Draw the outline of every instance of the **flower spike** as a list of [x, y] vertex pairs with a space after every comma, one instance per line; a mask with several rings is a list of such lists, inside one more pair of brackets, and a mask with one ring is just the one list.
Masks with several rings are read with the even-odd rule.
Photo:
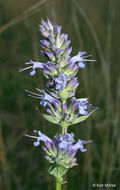
[[49, 173], [54, 176], [55, 176], [57, 183], [56, 187], [58, 187], [58, 182], [61, 188], [62, 177], [67, 171], [70, 168], [77, 165], [76, 155], [78, 151], [85, 152], [87, 151], [85, 144], [93, 142], [90, 140], [86, 141], [79, 139], [76, 142], [74, 139], [74, 133], [68, 133], [67, 130], [70, 125], [76, 124], [81, 122], [87, 119], [96, 109], [96, 108], [89, 104], [88, 98], [76, 98], [76, 91], [79, 84], [78, 77], [76, 77], [79, 70], [85, 68], [85, 62], [91, 62], [96, 60], [88, 58], [92, 55], [87, 55], [87, 51], [79, 51], [76, 56], [72, 56], [72, 47], [69, 46], [71, 42], [68, 38], [68, 34], [62, 33], [62, 26], [54, 25], [47, 19], [46, 23], [42, 18], [39, 27], [39, 31], [41, 35], [42, 39], [40, 40], [41, 46], [41, 54], [46, 62], [36, 62], [32, 61], [25, 63], [26, 67], [19, 70], [21, 72], [30, 69], [30, 77], [36, 74], [37, 68], [41, 71], [46, 78], [46, 91], [42, 89], [37, 88], [37, 93], [25, 90], [28, 94], [28, 96], [38, 99], [40, 99], [40, 105], [45, 108], [46, 113], [42, 115], [45, 119], [54, 124], [60, 125], [62, 128], [61, 134], [57, 134], [52, 138], [50, 138], [39, 131], [35, 130], [36, 136], [33, 136], [25, 134], [25, 136], [35, 139], [34, 146], [39, 146], [42, 141], [43, 145], [42, 148], [45, 153], [45, 157], [51, 165], [49, 169]]

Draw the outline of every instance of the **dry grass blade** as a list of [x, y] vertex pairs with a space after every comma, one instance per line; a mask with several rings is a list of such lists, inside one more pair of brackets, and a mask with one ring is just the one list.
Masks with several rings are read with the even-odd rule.
[[108, 98], [111, 99], [110, 86], [110, 80], [109, 71], [108, 71], [104, 56], [103, 57], [103, 53], [101, 49], [100, 43], [99, 41], [96, 33], [93, 26], [92, 25], [92, 24], [89, 19], [87, 15], [84, 11], [76, 1], [74, 1], [74, 3], [80, 14], [81, 14], [89, 28], [93, 37], [94, 41], [96, 45], [96, 47], [98, 51], [100, 59], [102, 64], [102, 68], [104, 76], [107, 89], [108, 94]]
[[79, 29], [79, 25], [76, 13], [76, 11], [75, 7], [72, 7], [72, 12], [73, 16], [72, 16], [74, 28], [75, 28], [76, 35], [79, 40], [78, 41], [82, 49], [84, 49], [84, 46], [82, 38], [81, 33]]
[[7, 157], [6, 153], [6, 149], [4, 141], [2, 134], [2, 126], [0, 122], [0, 172], [1, 170], [0, 175], [0, 189], [4, 189], [9, 190], [11, 189], [10, 185], [11, 187], [11, 183], [9, 175]]
[[0, 30], [0, 34], [1, 34], [9, 28], [15, 25], [16, 24], [17, 24], [23, 20], [27, 18], [32, 14], [35, 13], [32, 11], [34, 11], [47, 2], [49, 0], [42, 0], [38, 2], [30, 7], [22, 13], [21, 14], [17, 16], [9, 22], [1, 27]]

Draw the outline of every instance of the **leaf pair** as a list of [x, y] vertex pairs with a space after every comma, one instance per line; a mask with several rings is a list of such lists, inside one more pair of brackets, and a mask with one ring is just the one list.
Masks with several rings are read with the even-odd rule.
[[[93, 109], [89, 114], [85, 116], [81, 116], [75, 119], [73, 122], [69, 123], [69, 125], [71, 125], [79, 123], [87, 119], [97, 108], [95, 109]], [[55, 124], [59, 124], [60, 126], [60, 123], [55, 120], [52, 116], [45, 114], [43, 114], [43, 117], [50, 122]], [[67, 122], [66, 121], [66, 123], [67, 123]]]

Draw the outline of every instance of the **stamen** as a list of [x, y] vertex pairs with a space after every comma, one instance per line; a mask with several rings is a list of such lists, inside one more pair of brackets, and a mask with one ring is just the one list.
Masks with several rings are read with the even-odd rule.
[[24, 136], [32, 138], [38, 138], [38, 137], [25, 134], [24, 135]]
[[33, 67], [34, 66], [29, 66], [31, 67], [27, 67], [25, 68], [19, 69], [19, 72], [21, 72], [29, 69]]

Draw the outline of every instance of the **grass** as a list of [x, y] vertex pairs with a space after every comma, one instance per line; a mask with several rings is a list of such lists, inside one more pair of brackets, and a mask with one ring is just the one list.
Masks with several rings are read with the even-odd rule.
[[[32, 133], [33, 129], [39, 129], [51, 137], [58, 131], [58, 126], [50, 124], [39, 115], [43, 110], [39, 105], [39, 101], [28, 98], [23, 89], [28, 89], [33, 90], [37, 87], [41, 88], [45, 88], [45, 81], [41, 73], [37, 73], [35, 77], [29, 77], [28, 73], [18, 73], [18, 68], [23, 66], [25, 62], [30, 59], [37, 60], [41, 60], [39, 43], [40, 37], [37, 26], [40, 22], [41, 17], [48, 18], [53, 22], [63, 26], [62, 31], [68, 33], [71, 39], [74, 53], [80, 50], [85, 50], [92, 53], [97, 62], [86, 64], [86, 69], [80, 71], [78, 76], [80, 81], [80, 85], [77, 93], [77, 97], [89, 97], [92, 104], [101, 108], [86, 121], [79, 125], [70, 126], [69, 132], [72, 131], [76, 134], [76, 138], [87, 139], [92, 139], [93, 143], [87, 146], [88, 151], [84, 154], [80, 153], [77, 155], [79, 166], [70, 170], [65, 178], [68, 180], [68, 184], [64, 185], [64, 190], [82, 190], [87, 189], [92, 190], [92, 183], [103, 183], [116, 184], [119, 190], [120, 168], [120, 136], [119, 138], [120, 130], [120, 86], [119, 43], [120, 45], [119, 32], [120, 27], [119, 18], [119, 0], [98, 1], [92, 0], [91, 3], [87, 0], [86, 1], [78, 0], [53, 0], [33, 1], [29, 0], [21, 10], [16, 1], [12, 1], [19, 13], [10, 18], [9, 12], [13, 9], [12, 5], [8, 7], [9, 1], [6, 0], [0, 4], [1, 10], [0, 17], [1, 21], [0, 32], [0, 59], [1, 65], [0, 74], [1, 78], [0, 83], [0, 169], [0, 189], [10, 190], [18, 189], [28, 190], [46, 189], [50, 190], [54, 189], [54, 180], [47, 172], [49, 166], [43, 157], [44, 155], [42, 151], [33, 147], [31, 140], [24, 138], [23, 133]], [[39, 107], [39, 112], [35, 109]]]

